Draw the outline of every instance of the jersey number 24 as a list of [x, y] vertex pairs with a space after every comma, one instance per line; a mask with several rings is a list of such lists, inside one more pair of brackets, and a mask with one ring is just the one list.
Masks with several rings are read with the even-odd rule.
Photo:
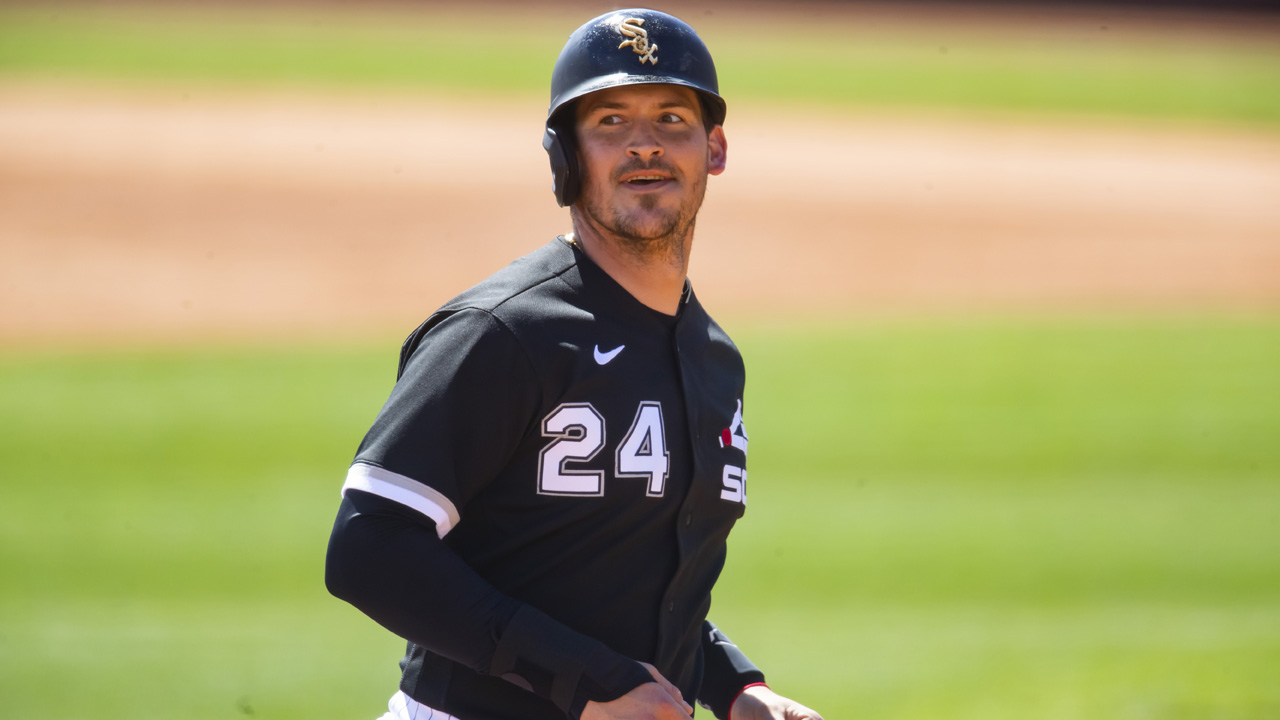
[[[538, 493], [546, 495], [602, 496], [604, 492], [604, 470], [567, 469], [568, 462], [584, 462], [594, 459], [606, 442], [606, 424], [602, 415], [589, 403], [563, 403], [545, 418], [542, 424], [542, 435], [553, 439], [539, 452]], [[638, 478], [646, 480], [646, 494], [651, 497], [662, 497], [669, 472], [670, 459], [666, 444], [661, 402], [645, 401], [640, 403], [631, 426], [616, 450], [614, 476], [620, 478]]]

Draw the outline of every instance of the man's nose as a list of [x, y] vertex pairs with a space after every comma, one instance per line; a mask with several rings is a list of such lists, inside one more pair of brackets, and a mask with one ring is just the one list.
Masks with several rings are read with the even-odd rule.
[[638, 128], [631, 137], [628, 147], [628, 154], [646, 162], [662, 156], [663, 148], [649, 128]]

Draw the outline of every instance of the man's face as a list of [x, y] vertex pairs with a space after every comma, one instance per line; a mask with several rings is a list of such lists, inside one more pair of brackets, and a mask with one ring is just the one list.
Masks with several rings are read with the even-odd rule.
[[583, 187], [577, 204], [588, 220], [641, 248], [653, 247], [656, 241], [686, 235], [704, 198], [707, 174], [719, 174], [725, 167], [726, 145], [722, 129], [717, 126], [708, 134], [702, 120], [702, 110], [695, 91], [685, 87], [661, 84], [646, 84], [611, 88], [592, 93], [577, 101], [576, 128]]

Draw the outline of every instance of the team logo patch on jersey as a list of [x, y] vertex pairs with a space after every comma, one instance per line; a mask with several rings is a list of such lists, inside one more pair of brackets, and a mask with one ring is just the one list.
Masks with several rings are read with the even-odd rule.
[[618, 25], [618, 29], [621, 34], [629, 39], [623, 41], [618, 48], [631, 47], [634, 52], [640, 56], [639, 61], [642, 65], [647, 61], [655, 66], [658, 60], [655, 54], [658, 49], [658, 45], [649, 41], [647, 31], [642, 27], [645, 21], [641, 18], [627, 18]]
[[743, 405], [740, 398], [737, 403], [737, 407], [730, 426], [722, 430], [719, 439], [720, 448], [732, 446], [742, 451], [745, 457], [748, 447], [748, 438], [742, 416]]

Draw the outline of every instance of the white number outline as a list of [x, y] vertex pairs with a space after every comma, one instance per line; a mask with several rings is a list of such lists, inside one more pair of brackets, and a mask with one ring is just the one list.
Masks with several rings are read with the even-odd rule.
[[[543, 495], [566, 496], [604, 496], [604, 470], [567, 470], [564, 465], [570, 461], [586, 462], [592, 460], [606, 444], [606, 433], [605, 420], [591, 403], [563, 403], [545, 417], [542, 426], [542, 437], [556, 438], [541, 449], [539, 456], [537, 493]], [[564, 410], [586, 408], [594, 417], [599, 436], [598, 441], [590, 450], [581, 450], [577, 447], [590, 442], [591, 429], [580, 423], [567, 423], [558, 431], [552, 429], [551, 425]], [[546, 489], [547, 481], [565, 481], [570, 478], [584, 479], [588, 477], [595, 477], [595, 490]], [[549, 460], [554, 461], [554, 468], [549, 478], [546, 472]]]
[[[614, 471], [617, 478], [647, 478], [646, 493], [647, 497], [662, 497], [665, 492], [665, 485], [670, 473], [670, 454], [665, 441], [665, 423], [661, 403], [657, 401], [641, 401], [632, 424], [616, 450]], [[664, 461], [661, 475], [651, 470], [636, 472], [626, 472], [622, 471], [623, 452], [640, 426], [646, 408], [654, 408], [657, 412], [656, 424], [658, 437], [654, 439], [652, 429], [653, 423], [646, 423], [646, 429], [650, 431], [650, 456], [644, 456], [631, 452], [631, 458], [656, 457], [655, 446], [661, 450]]]

